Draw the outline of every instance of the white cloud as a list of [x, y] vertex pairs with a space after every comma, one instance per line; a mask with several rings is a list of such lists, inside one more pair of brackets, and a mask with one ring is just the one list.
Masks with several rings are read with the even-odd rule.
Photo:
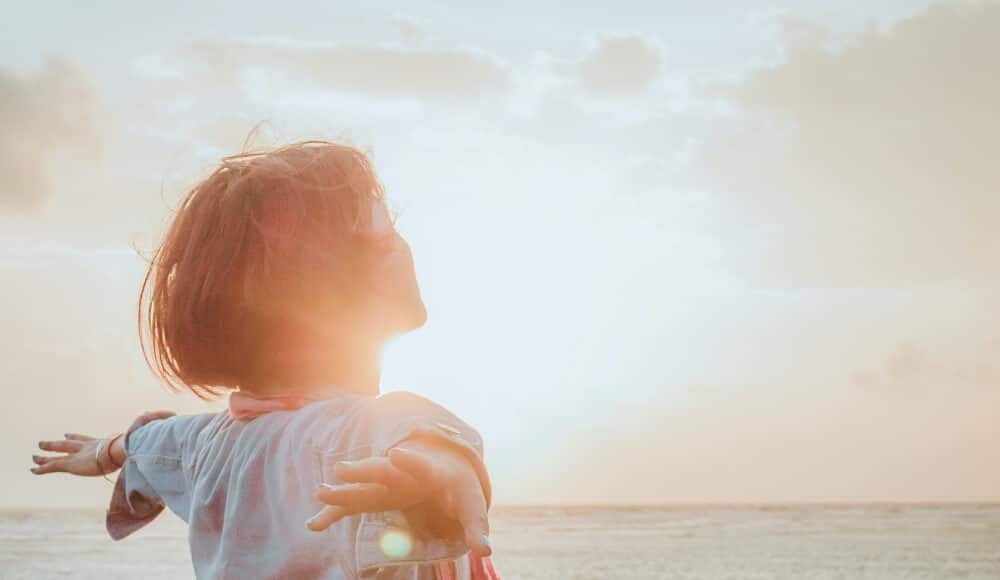
[[267, 41], [200, 42], [194, 45], [186, 53], [188, 65], [201, 74], [201, 78], [219, 83], [236, 83], [250, 69], [262, 70], [278, 79], [290, 77], [296, 80], [338, 91], [355, 91], [381, 96], [412, 95], [427, 97], [473, 97], [489, 91], [503, 89], [509, 79], [506, 65], [491, 55], [480, 50], [455, 48], [410, 48], [388, 45], [382, 46], [322, 44], [305, 44], [279, 40]]
[[606, 35], [600, 37], [585, 58], [578, 63], [576, 70], [582, 86], [587, 90], [600, 95], [615, 95], [639, 93], [649, 88], [661, 73], [663, 62], [662, 50], [657, 43], [638, 35]]
[[19, 74], [0, 70], [0, 141], [0, 210], [17, 211], [37, 210], [45, 204], [52, 187], [51, 171], [62, 169], [57, 165], [68, 156], [80, 160], [96, 160], [100, 142], [96, 125], [96, 101], [89, 83], [75, 67], [63, 61], [51, 60], [36, 72]]
[[1000, 98], [1000, 3], [935, 6], [884, 31], [870, 30], [834, 50], [825, 46], [822, 33], [797, 29], [789, 42], [786, 61], [772, 68], [759, 70], [740, 82], [722, 87], [715, 95], [736, 104], [745, 115], [716, 121], [717, 136], [704, 144], [695, 173], [696, 183], [722, 193], [734, 232], [762, 225], [772, 228], [769, 236], [746, 235], [740, 243], [759, 246], [762, 261], [746, 265], [746, 273], [767, 284], [816, 285], [891, 285], [930, 281], [997, 279], [1000, 275], [1000, 239], [996, 232], [996, 217], [1000, 211], [999, 116], [995, 110]]
[[410, 16], [397, 13], [390, 18], [390, 22], [394, 26], [402, 41], [408, 44], [417, 44], [428, 38], [427, 22]]
[[900, 342], [888, 353], [878, 367], [861, 369], [852, 376], [854, 386], [873, 391], [895, 392], [905, 394], [925, 394], [932, 391], [954, 392], [958, 390], [976, 390], [991, 391], [1000, 388], [1000, 367], [995, 361], [1000, 341], [995, 337], [988, 340], [975, 341], [969, 340], [960, 353], [950, 355], [934, 352], [911, 340]]

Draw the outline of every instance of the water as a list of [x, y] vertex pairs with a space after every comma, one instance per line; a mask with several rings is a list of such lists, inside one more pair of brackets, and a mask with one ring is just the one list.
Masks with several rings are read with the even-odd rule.
[[[497, 508], [491, 517], [497, 565], [506, 579], [652, 579], [747, 580], [862, 579], [893, 580], [1000, 579], [1000, 505], [966, 506], [837, 506], [716, 508]], [[127, 578], [172, 579], [192, 576], [183, 523], [167, 514], [149, 527], [116, 545], [106, 537], [100, 511], [0, 511], [0, 576], [3, 580], [58, 578], [98, 579]]]

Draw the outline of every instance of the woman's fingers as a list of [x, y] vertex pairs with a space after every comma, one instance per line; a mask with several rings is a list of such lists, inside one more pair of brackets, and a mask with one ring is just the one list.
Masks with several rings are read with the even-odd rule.
[[391, 465], [385, 457], [371, 457], [369, 458], [353, 461], [340, 461], [335, 464], [335, 473], [338, 478], [348, 482], [357, 483], [382, 483], [390, 477], [389, 472]]
[[316, 532], [324, 530], [341, 519], [347, 514], [342, 507], [327, 505], [322, 508], [321, 511], [306, 521], [307, 528]]
[[36, 467], [30, 469], [31, 472], [37, 475], [59, 472], [66, 472], [65, 461], [61, 458], [39, 458], [45, 460]]
[[489, 539], [489, 526], [486, 502], [479, 480], [475, 477], [463, 478], [455, 494], [455, 503], [456, 515], [464, 530], [466, 543], [469, 549], [475, 554], [483, 557], [491, 555], [492, 551]]
[[40, 441], [37, 446], [44, 451], [63, 453], [65, 455], [51, 456], [32, 455], [32, 460], [38, 466], [31, 468], [32, 473], [38, 475], [56, 472], [64, 472], [68, 471], [65, 461], [74, 454], [78, 453], [85, 443], [95, 438], [75, 433], [65, 433], [65, 440], [47, 441]]
[[395, 468], [387, 457], [370, 457], [363, 460], [338, 462], [335, 466], [335, 475], [341, 480], [351, 483], [378, 483], [393, 489], [405, 489], [416, 486], [417, 482], [409, 475]]
[[95, 437], [90, 436], [82, 434], [74, 433], [66, 433], [64, 436], [66, 440], [71, 440], [84, 442], [85, 441], [91, 441], [95, 439]]
[[314, 531], [321, 531], [346, 516], [361, 513], [385, 511], [403, 508], [411, 504], [408, 493], [393, 493], [387, 486], [377, 483], [347, 483], [338, 485], [322, 484], [316, 496], [319, 500], [327, 504], [322, 510], [306, 522], [307, 527]]
[[58, 441], [40, 441], [38, 445], [41, 450], [56, 452], [73, 453], [79, 451], [83, 444], [83, 441], [71, 440], [60, 440]]
[[435, 482], [436, 468], [432, 457], [425, 453], [404, 447], [396, 447], [389, 451], [389, 459], [392, 465], [401, 471], [408, 474], [418, 481], [426, 483]]
[[67, 455], [53, 456], [42, 456], [37, 454], [32, 456], [32, 461], [38, 465], [43, 465], [50, 462], [64, 459], [70, 456]]
[[402, 505], [398, 497], [393, 497], [387, 487], [381, 484], [373, 483], [351, 483], [339, 485], [322, 484], [317, 494], [317, 498], [324, 503], [342, 508], [346, 515], [367, 512], [384, 511], [398, 508]]

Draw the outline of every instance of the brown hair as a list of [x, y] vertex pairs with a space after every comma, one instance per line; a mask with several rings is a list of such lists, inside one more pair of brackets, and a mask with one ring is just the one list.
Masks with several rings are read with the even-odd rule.
[[150, 367], [174, 390], [188, 389], [203, 399], [212, 398], [254, 376], [278, 377], [295, 366], [295, 354], [322, 335], [338, 313], [365, 296], [365, 268], [371, 253], [380, 249], [380, 239], [371, 236], [373, 211], [385, 203], [383, 190], [366, 155], [352, 146], [323, 141], [305, 141], [262, 153], [244, 153], [224, 158], [217, 170], [187, 193], [151, 261], [142, 285], [139, 303], [139, 328], [143, 354]]

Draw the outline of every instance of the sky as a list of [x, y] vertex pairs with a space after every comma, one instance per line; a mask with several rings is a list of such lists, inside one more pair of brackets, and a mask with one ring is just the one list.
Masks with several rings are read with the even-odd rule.
[[309, 138], [346, 139], [370, 152], [413, 252], [430, 320], [423, 329], [395, 340], [384, 353], [384, 389], [417, 391], [447, 406], [482, 431], [498, 503], [690, 503], [900, 501], [1000, 501], [1000, 309], [1000, 238], [995, 227], [999, 206], [1000, 4], [994, 2], [858, 1], [635, 2], [434, 2], [404, 2], [195, 2], [9, 3], [0, 30], [0, 334], [4, 342], [0, 454], [5, 506], [103, 506], [110, 489], [105, 482], [28, 473], [34, 442], [70, 431], [104, 434], [123, 429], [141, 411], [163, 407], [196, 414], [221, 408], [166, 392], [142, 362], [135, 329], [135, 304], [145, 263], [181, 195], [260, 124], [259, 146]]

